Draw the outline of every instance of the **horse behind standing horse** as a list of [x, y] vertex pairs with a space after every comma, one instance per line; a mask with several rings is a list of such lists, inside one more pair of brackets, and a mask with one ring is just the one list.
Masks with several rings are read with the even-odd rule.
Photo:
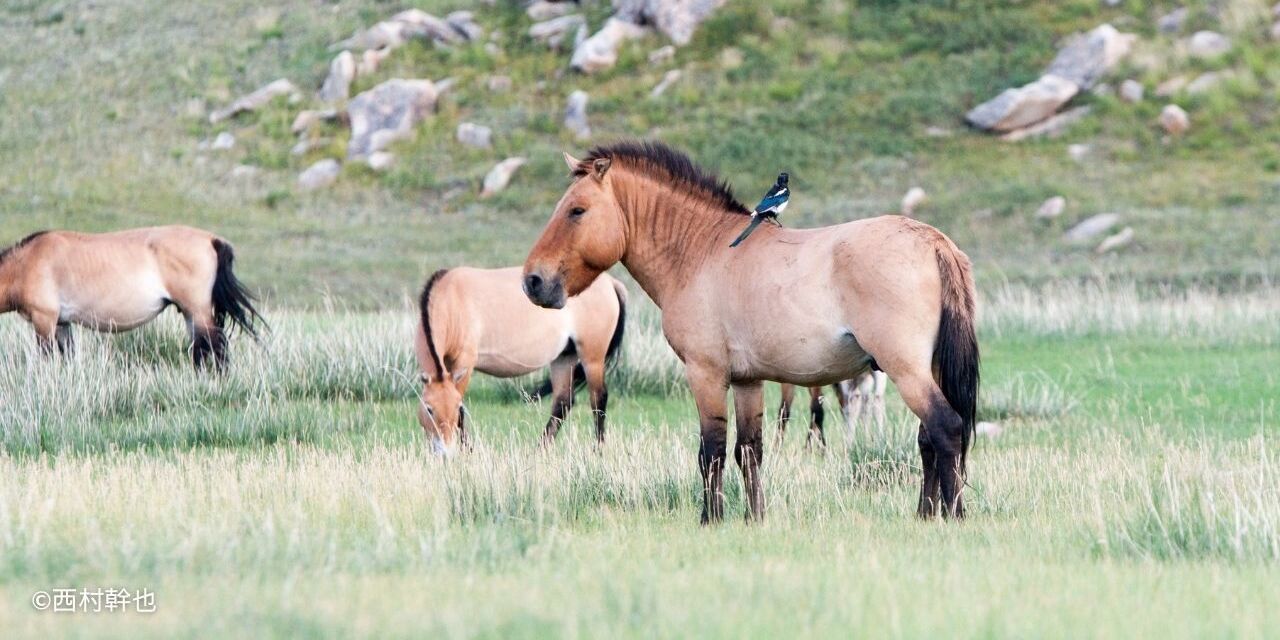
[[[880, 371], [869, 371], [858, 378], [842, 381], [832, 387], [836, 394], [841, 414], [845, 419], [846, 437], [851, 443], [854, 438], [858, 424], [865, 421], [873, 421], [879, 429], [883, 430], [886, 416], [884, 396], [887, 382], [885, 374]], [[810, 399], [810, 430], [806, 445], [811, 446], [816, 442], [818, 446], [825, 447], [824, 423], [825, 415], [823, 387], [809, 387]], [[785, 432], [790, 420], [796, 386], [791, 384], [781, 384], [781, 400], [778, 413], [778, 427], [775, 440], [780, 445], [785, 437]]]
[[150, 322], [169, 305], [175, 305], [185, 317], [192, 341], [191, 354], [197, 369], [211, 362], [218, 369], [225, 367], [228, 322], [256, 337], [255, 323], [262, 321], [251, 296], [233, 273], [234, 251], [227, 241], [207, 231], [183, 226], [162, 226], [99, 234], [47, 231], [32, 234], [0, 253], [0, 313], [18, 311], [34, 328], [40, 348], [50, 354], [55, 346], [64, 354], [72, 348], [71, 323], [103, 332], [124, 332]]
[[751, 217], [725, 184], [693, 164], [688, 157], [660, 143], [623, 143], [593, 149], [583, 161], [565, 156], [574, 178], [526, 259], [524, 288], [528, 298], [540, 306], [559, 308], [612, 265], [620, 261], [661, 310], [664, 335], [683, 364], [698, 410], [701, 434], [698, 460], [704, 483], [703, 522], [723, 518], [722, 472], [726, 462], [727, 390], [733, 388], [737, 426], [736, 459], [743, 472], [748, 518], [761, 518], [766, 510], [759, 470], [763, 456], [763, 379], [816, 387], [856, 377], [878, 365], [895, 384], [906, 405], [922, 420], [917, 438], [924, 473], [917, 511], [921, 517], [962, 516], [966, 459], [975, 419], [979, 377], [979, 352], [975, 329], [975, 293], [969, 259], [940, 230], [901, 216], [886, 216], [815, 229], [789, 229], [763, 225], [738, 248], [728, 247]]
[[552, 441], [571, 410], [576, 366], [581, 366], [589, 389], [598, 442], [604, 441], [608, 394], [605, 379], [606, 364], [618, 353], [625, 326], [626, 289], [620, 282], [603, 273], [559, 311], [535, 307], [521, 292], [521, 268], [481, 269], [463, 267], [435, 272], [426, 283], [420, 298], [420, 321], [415, 341], [424, 387], [417, 417], [437, 454], [451, 456], [466, 437], [464, 399], [473, 371], [505, 378], [528, 374], [550, 364], [553, 399], [551, 416], [545, 428], [545, 440]]

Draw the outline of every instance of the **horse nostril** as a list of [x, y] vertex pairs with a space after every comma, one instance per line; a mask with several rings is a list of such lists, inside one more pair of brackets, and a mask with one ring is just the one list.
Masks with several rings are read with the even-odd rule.
[[543, 281], [541, 277], [535, 274], [530, 274], [525, 277], [524, 287], [527, 294], [538, 294], [541, 289]]

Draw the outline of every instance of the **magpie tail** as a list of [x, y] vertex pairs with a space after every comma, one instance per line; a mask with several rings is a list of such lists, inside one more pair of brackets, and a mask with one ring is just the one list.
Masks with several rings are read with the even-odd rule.
[[750, 223], [738, 237], [731, 243], [730, 247], [736, 247], [748, 237], [764, 220], [765, 216], [756, 214], [758, 215], [753, 215]]

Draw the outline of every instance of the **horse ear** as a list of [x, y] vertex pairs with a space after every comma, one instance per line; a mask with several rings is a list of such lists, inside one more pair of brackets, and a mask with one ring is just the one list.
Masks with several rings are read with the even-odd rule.
[[580, 163], [580, 161], [574, 158], [569, 154], [567, 152], [563, 152], [563, 158], [568, 168], [572, 171], [576, 170]]
[[467, 375], [468, 371], [467, 369], [460, 369], [452, 373], [452, 377], [455, 384], [460, 383], [463, 378]]
[[593, 161], [593, 171], [594, 175], [597, 180], [603, 180], [604, 177], [611, 165], [611, 159], [607, 158], [599, 158]]

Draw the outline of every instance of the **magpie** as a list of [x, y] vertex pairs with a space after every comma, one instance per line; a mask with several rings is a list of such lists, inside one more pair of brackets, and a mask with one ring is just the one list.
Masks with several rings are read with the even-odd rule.
[[789, 177], [785, 171], [778, 175], [776, 184], [769, 190], [751, 214], [751, 222], [729, 247], [736, 247], [750, 235], [758, 225], [767, 220], [777, 224], [777, 217], [787, 206], [790, 193], [788, 185]]

